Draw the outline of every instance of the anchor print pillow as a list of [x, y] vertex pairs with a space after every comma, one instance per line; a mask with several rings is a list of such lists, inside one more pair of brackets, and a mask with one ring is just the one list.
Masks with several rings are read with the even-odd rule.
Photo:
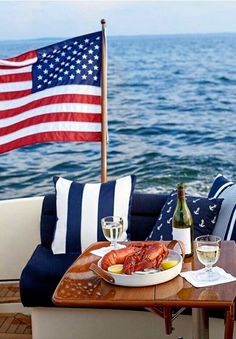
[[[216, 223], [223, 199], [212, 199], [200, 197], [194, 197], [186, 195], [186, 198], [188, 206], [192, 215], [194, 227], [194, 239], [201, 235], [212, 234], [214, 227]], [[174, 211], [176, 206], [177, 198], [177, 191], [173, 191], [168, 198], [165, 204], [162, 209], [157, 221], [152, 231], [146, 240], [169, 240], [173, 239], [172, 234], [172, 220]]]

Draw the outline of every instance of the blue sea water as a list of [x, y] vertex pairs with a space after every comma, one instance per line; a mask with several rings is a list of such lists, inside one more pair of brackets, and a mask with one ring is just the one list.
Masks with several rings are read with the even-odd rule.
[[[235, 121], [236, 111], [236, 34], [205, 34], [201, 35], [180, 35], [125, 37], [108, 37], [108, 107], [109, 129], [108, 162], [108, 180], [134, 173], [137, 177], [136, 189], [154, 192], [170, 192], [180, 180], [185, 182], [187, 191], [195, 194], [206, 195], [214, 178], [219, 172], [234, 180], [236, 172], [236, 125]], [[31, 146], [9, 152], [0, 156], [0, 199], [42, 195], [53, 191], [52, 176], [59, 175], [82, 182], [100, 182], [100, 145], [96, 143], [49, 143]], [[0, 41], [0, 58], [14, 56], [28, 50], [42, 47], [63, 39], [57, 38], [35, 40]]]

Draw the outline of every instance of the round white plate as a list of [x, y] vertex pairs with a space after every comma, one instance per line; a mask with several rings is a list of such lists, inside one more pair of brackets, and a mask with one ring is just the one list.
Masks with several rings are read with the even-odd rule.
[[[115, 285], [135, 287], [149, 286], [163, 283], [168, 281], [174, 278], [181, 272], [182, 266], [182, 256], [177, 252], [173, 250], [169, 250], [169, 255], [163, 260], [177, 260], [179, 264], [169, 269], [161, 271], [143, 272], [139, 272], [141, 273], [136, 272], [132, 275], [122, 274], [115, 274], [110, 272], [104, 271], [109, 274], [114, 278], [115, 282], [114, 283]], [[101, 263], [102, 257], [98, 262], [98, 266], [101, 267]]]

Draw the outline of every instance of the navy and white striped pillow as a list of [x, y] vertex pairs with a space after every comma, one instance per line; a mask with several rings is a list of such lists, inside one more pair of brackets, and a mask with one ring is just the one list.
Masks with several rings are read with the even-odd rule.
[[227, 240], [236, 240], [236, 185], [234, 182], [230, 181], [222, 175], [220, 173], [215, 179], [211, 188], [208, 196], [211, 198], [224, 198], [219, 215], [213, 233], [214, 234], [221, 236], [222, 239]]
[[121, 178], [116, 180], [101, 184], [82, 184], [59, 177], [53, 177], [56, 193], [56, 198], [57, 220], [54, 238], [52, 245], [52, 250], [54, 254], [71, 253], [76, 252], [80, 253], [93, 242], [106, 240], [102, 234], [101, 219], [106, 216], [113, 215], [117, 215], [123, 217], [124, 223], [124, 231], [122, 235], [122, 240], [127, 240], [127, 235], [129, 232], [129, 220], [132, 198], [136, 177], [132, 175]]

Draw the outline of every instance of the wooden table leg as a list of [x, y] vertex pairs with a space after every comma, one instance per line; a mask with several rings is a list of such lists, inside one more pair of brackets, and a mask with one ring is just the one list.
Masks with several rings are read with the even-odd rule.
[[165, 328], [166, 334], [171, 334], [172, 332], [172, 311], [170, 307], [164, 307], [163, 312], [163, 314], [165, 322]]
[[228, 309], [227, 307], [226, 314], [225, 327], [224, 338], [227, 339], [233, 339], [234, 325], [234, 305], [231, 305]]
[[154, 313], [163, 318], [165, 322], [165, 331], [167, 335], [171, 334], [173, 329], [172, 326], [172, 311], [171, 307], [164, 306], [163, 309], [163, 311], [159, 310], [161, 309], [157, 307], [145, 308], [146, 309]]
[[192, 334], [193, 334], [192, 338], [195, 339], [209, 339], [209, 320], [208, 311], [207, 309], [199, 308], [193, 308], [192, 311]]

